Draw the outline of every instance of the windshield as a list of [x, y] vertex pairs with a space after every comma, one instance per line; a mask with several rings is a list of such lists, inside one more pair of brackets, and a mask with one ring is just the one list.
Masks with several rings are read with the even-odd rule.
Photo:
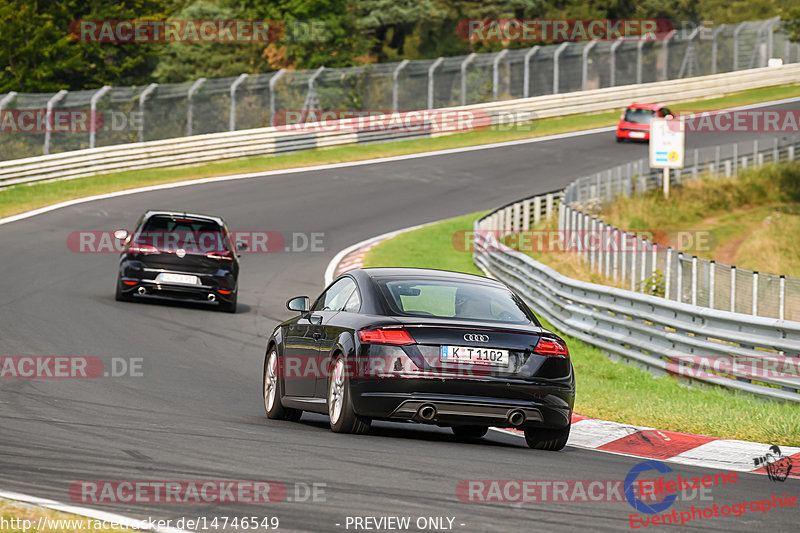
[[219, 224], [210, 220], [157, 215], [148, 219], [134, 239], [135, 244], [152, 246], [162, 252], [174, 252], [181, 248], [188, 253], [203, 254], [217, 252], [226, 252], [230, 249], [223, 231]]
[[527, 323], [531, 322], [521, 303], [517, 302], [510, 291], [504, 288], [472, 283], [446, 280], [418, 280], [408, 279], [394, 280], [378, 280], [378, 284], [385, 299], [394, 312], [401, 315], [422, 316], [514, 323]]
[[638, 109], [630, 108], [626, 110], [624, 120], [627, 122], [639, 124], [650, 124], [655, 112], [649, 109]]

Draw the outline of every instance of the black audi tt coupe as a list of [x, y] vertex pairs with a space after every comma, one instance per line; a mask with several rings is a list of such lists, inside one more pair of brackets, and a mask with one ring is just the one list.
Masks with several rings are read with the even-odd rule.
[[304, 410], [329, 415], [332, 431], [343, 433], [364, 433], [373, 419], [417, 422], [449, 427], [458, 438], [482, 438], [490, 426], [521, 429], [531, 449], [560, 450], [567, 444], [575, 395], [575, 378], [565, 341], [543, 327], [520, 298], [500, 282], [472, 275], [437, 270], [404, 268], [369, 268], [349, 271], [338, 278], [312, 303], [306, 295], [289, 299], [286, 307], [300, 314], [278, 325], [268, 340], [263, 373], [263, 390], [266, 413], [270, 419], [298, 420]]
[[116, 287], [116, 299], [120, 301], [131, 301], [135, 296], [198, 300], [214, 303], [220, 310], [235, 313], [237, 304], [239, 264], [236, 253], [230, 242], [230, 235], [224, 221], [218, 217], [181, 212], [159, 211], [147, 211], [139, 220], [132, 234], [123, 229], [115, 232], [115, 237], [124, 243], [119, 265], [119, 272]]

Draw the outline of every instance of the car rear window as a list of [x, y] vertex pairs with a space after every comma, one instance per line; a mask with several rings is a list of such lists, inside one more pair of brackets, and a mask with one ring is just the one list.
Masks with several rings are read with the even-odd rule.
[[515, 323], [530, 323], [531, 320], [520, 303], [515, 299], [510, 291], [504, 288], [465, 282], [441, 280], [388, 279], [390, 280], [376, 280], [382, 294], [390, 307], [396, 314], [414, 316], [424, 316]]
[[650, 124], [655, 113], [654, 110], [648, 109], [640, 109], [630, 108], [626, 110], [624, 120], [627, 122], [641, 124]]
[[214, 220], [176, 217], [157, 215], [147, 220], [140, 231], [135, 237], [137, 243], [152, 245], [159, 250], [173, 252], [180, 248], [189, 253], [198, 253], [225, 252], [229, 251], [230, 247], [222, 227]]

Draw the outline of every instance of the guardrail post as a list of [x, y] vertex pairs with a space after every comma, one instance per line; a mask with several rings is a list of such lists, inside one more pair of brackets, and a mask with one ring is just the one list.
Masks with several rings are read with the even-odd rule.
[[624, 41], [620, 39], [613, 42], [610, 48], [609, 56], [610, 80], [610, 87], [614, 87], [616, 84], [616, 50]]
[[44, 156], [50, 154], [50, 143], [52, 126], [52, 122], [51, 118], [54, 105], [68, 94], [68, 91], [64, 90], [60, 90], [53, 96], [49, 99], [46, 105], [45, 124], [45, 137], [43, 149]]
[[734, 31], [733, 38], [734, 36], [733, 57], [733, 71], [739, 70], [739, 33], [743, 30], [747, 23], [741, 22]]
[[537, 224], [541, 221], [541, 196], [537, 196], [533, 198], [534, 214], [534, 223]]
[[773, 141], [773, 159], [772, 163], [775, 164], [779, 163], [779, 153], [778, 142], [778, 138], [774, 138]]
[[664, 274], [665, 282], [665, 293], [664, 297], [667, 301], [670, 299], [671, 271], [672, 247], [667, 247], [665, 254], [665, 276]]
[[430, 66], [428, 70], [428, 94], [427, 109], [433, 109], [434, 93], [434, 73], [437, 67], [444, 61], [444, 57], [439, 57]]
[[596, 269], [597, 263], [598, 250], [595, 245], [596, 243], [595, 239], [597, 234], [597, 221], [593, 216], [589, 223], [589, 233], [587, 236], [587, 245], [590, 265], [590, 269], [593, 273]]
[[523, 88], [523, 97], [527, 98], [530, 94], [530, 58], [536, 54], [541, 47], [537, 45], [530, 49], [524, 56]]
[[697, 305], [697, 300], [698, 286], [697, 282], [698, 274], [697, 270], [698, 260], [697, 256], [692, 256], [692, 268], [691, 287], [691, 291], [692, 295], [691, 297], [692, 305]]
[[787, 147], [787, 157], [788, 161], [793, 161], [794, 159], [794, 147], [795, 146], [791, 145]]
[[676, 300], [678, 303], [682, 303], [682, 293], [683, 275], [682, 260], [683, 254], [682, 252], [678, 252], [676, 260], [677, 271], [676, 274]]
[[494, 57], [493, 62], [493, 74], [492, 78], [493, 86], [493, 100], [495, 101], [499, 100], [499, 61], [508, 54], [508, 49], [503, 49]]
[[575, 240], [575, 236], [580, 234], [578, 233], [579, 225], [579, 218], [575, 210], [571, 209], [569, 211], [571, 221], [570, 226], [570, 231], [568, 235], [566, 235], [570, 249], [573, 253], [577, 251], [572, 249], [572, 244], [576, 242]]
[[593, 40], [584, 46], [582, 53], [582, 90], [587, 90], [588, 76], [588, 55], [592, 48], [596, 45], [598, 41]]
[[90, 100], [90, 127], [89, 148], [94, 148], [96, 139], [96, 130], [98, 122], [96, 114], [97, 102], [101, 98], [111, 89], [111, 86], [106, 85], [93, 94]]
[[634, 235], [632, 239], [633, 245], [633, 249], [631, 252], [631, 268], [630, 291], [636, 291], [636, 252], [638, 251], [639, 247], [640, 238]]
[[238, 76], [233, 82], [230, 87], [230, 100], [229, 123], [229, 131], [236, 131], [236, 92], [239, 86], [248, 76], [248, 74], [244, 73]]
[[731, 269], [730, 273], [731, 277], [730, 292], [730, 311], [735, 313], [736, 286], [737, 284], [736, 281], [736, 267], [731, 265]]
[[699, 166], [699, 151], [696, 147], [693, 152], [694, 158], [694, 164], [692, 173], [693, 179], [697, 179], [698, 178]]
[[715, 305], [715, 261], [711, 260], [709, 263], [709, 308], [714, 309]]
[[641, 292], [645, 292], [645, 283], [644, 283], [647, 278], [647, 243], [648, 241], [642, 237], [641, 242], [641, 249], [640, 253], [641, 261], [640, 284], [642, 285]]
[[711, 73], [716, 75], [717, 71], [718, 43], [718, 34], [728, 25], [724, 24], [715, 29], [712, 34], [712, 46]]
[[637, 42], [637, 48], [636, 71], [636, 83], [641, 85], [642, 81], [642, 66], [643, 60], [642, 55], [642, 51], [645, 41], [642, 39]]
[[651, 242], [651, 271], [650, 269], [652, 281], [651, 287], [653, 290], [654, 295], [655, 293], [656, 284], [655, 275], [658, 265], [657, 261], [658, 251], [658, 244], [654, 242]]
[[545, 199], [546, 209], [546, 219], [548, 220], [552, 217], [554, 202], [554, 195], [551, 193], [546, 195]]
[[620, 274], [622, 285], [627, 279], [626, 257], [629, 252], [627, 248], [628, 240], [628, 236], [626, 232], [620, 230], [619, 234], [620, 244]]
[[275, 102], [275, 86], [278, 80], [286, 74], [286, 69], [281, 69], [269, 79], [270, 103], [270, 126], [275, 126], [276, 103]]
[[616, 248], [614, 245], [612, 253], [613, 233], [613, 229], [609, 224], [604, 224], [603, 234], [602, 235], [603, 239], [602, 244], [604, 252], [605, 264], [605, 276], [610, 279], [611, 273], [611, 265], [612, 255], [616, 258]]
[[780, 275], [779, 282], [779, 320], [784, 320], [785, 306], [785, 275]]
[[614, 247], [612, 270], [613, 280], [616, 282], [619, 278], [619, 258], [621, 253], [620, 249], [621, 245], [620, 240], [620, 231], [616, 228], [612, 228], [611, 231], [612, 233], [611, 238], [613, 239]]
[[521, 216], [521, 207], [519, 203], [515, 203], [512, 207], [512, 231], [518, 232], [520, 230], [521, 222], [520, 220]]
[[523, 208], [522, 223], [522, 229], [526, 231], [530, 229], [530, 214], [531, 200], [526, 198], [523, 203], [522, 210]]
[[190, 87], [187, 94], [187, 119], [186, 136], [192, 136], [193, 111], [193, 97], [194, 93], [206, 80], [206, 78], [202, 77], [194, 82]]
[[562, 42], [556, 49], [553, 56], [553, 94], [559, 94], [559, 75], [560, 73], [559, 58], [564, 49], [569, 45], [569, 42]]
[[753, 274], [752, 287], [752, 315], [757, 316], [758, 300], [758, 272], [754, 270]]
[[[475, 58], [477, 54], [475, 53], [470, 53], [462, 62], [460, 66], [461, 78], [461, 106], [467, 106], [467, 96], [467, 67]], [[407, 63], [409, 60], [403, 60]]]
[[[392, 76], [393, 82], [392, 105], [392, 110], [397, 112], [398, 108], [399, 82], [399, 75], [403, 68], [405, 68], [410, 61], [407, 59], [403, 59], [394, 70]], [[464, 83], [462, 80], [462, 88]], [[462, 93], [463, 95], [463, 88]], [[463, 96], [462, 99], [463, 102]]]
[[147, 97], [158, 87], [158, 83], [152, 83], [140, 94], [139, 101], [139, 111], [141, 119], [141, 128], [139, 132], [139, 142], [144, 142], [144, 130], [145, 120], [144, 107]]

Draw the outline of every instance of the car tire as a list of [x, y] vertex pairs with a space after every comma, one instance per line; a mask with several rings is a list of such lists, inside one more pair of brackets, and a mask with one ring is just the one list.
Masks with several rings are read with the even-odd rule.
[[371, 421], [367, 418], [359, 416], [354, 411], [349, 389], [349, 380], [346, 374], [344, 357], [340, 355], [334, 361], [333, 369], [328, 382], [327, 402], [331, 429], [337, 433], [354, 433], [358, 434], [365, 433], [369, 430]]
[[133, 298], [131, 293], [126, 293], [121, 290], [121, 280], [117, 279], [115, 295], [115, 301], [132, 302]]
[[282, 392], [282, 383], [280, 377], [279, 366], [280, 362], [278, 357], [276, 348], [273, 347], [268, 353], [265, 359], [263, 382], [262, 388], [263, 392], [265, 411], [268, 418], [278, 420], [298, 421], [301, 417], [303, 412], [302, 410], [284, 407], [281, 402]]
[[463, 426], [453, 426], [451, 429], [456, 437], [467, 439], [475, 439], [483, 437], [488, 432], [488, 426], [468, 425]]
[[558, 429], [526, 429], [524, 432], [526, 441], [529, 447], [533, 449], [544, 450], [557, 451], [562, 449], [566, 446], [570, 432], [570, 424], [566, 428]]
[[238, 290], [232, 293], [232, 301], [228, 302], [221, 301], [219, 305], [219, 310], [225, 312], [232, 313], [236, 313], [238, 296]]

